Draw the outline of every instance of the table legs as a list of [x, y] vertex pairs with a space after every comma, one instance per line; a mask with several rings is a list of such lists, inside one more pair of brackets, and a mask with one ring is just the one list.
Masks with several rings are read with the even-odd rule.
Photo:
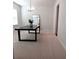
[[21, 41], [20, 34], [20, 30], [18, 30], [18, 37], [19, 41]]
[[37, 28], [35, 31], [35, 41], [37, 41]]
[[35, 29], [35, 40], [28, 40], [30, 39], [25, 40], [21, 40], [20, 34], [20, 30], [18, 30], [18, 37], [19, 41], [37, 41], [37, 29]]

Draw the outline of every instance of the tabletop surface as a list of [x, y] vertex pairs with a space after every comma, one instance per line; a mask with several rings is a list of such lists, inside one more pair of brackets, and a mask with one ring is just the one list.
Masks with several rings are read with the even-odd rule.
[[25, 25], [27, 26], [23, 26], [15, 29], [16, 30], [25, 30], [23, 29], [28, 30], [34, 30], [38, 28], [40, 26], [34, 25], [32, 27], [29, 25]]

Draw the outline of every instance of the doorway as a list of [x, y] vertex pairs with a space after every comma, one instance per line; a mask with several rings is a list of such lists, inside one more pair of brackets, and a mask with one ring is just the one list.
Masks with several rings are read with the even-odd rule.
[[58, 21], [59, 17], [59, 5], [58, 3], [56, 10], [56, 24], [55, 35], [58, 36], [58, 25], [59, 19]]

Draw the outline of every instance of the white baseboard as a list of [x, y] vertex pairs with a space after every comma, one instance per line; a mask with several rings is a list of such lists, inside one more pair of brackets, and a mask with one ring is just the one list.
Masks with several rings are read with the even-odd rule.
[[64, 44], [62, 40], [58, 39], [61, 44], [66, 51], [66, 46]]

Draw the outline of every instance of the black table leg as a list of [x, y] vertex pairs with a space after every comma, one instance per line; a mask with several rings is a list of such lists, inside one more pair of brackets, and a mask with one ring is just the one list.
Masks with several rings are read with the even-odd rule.
[[37, 28], [35, 31], [35, 41], [37, 41]]
[[28, 30], [28, 33], [30, 33], [30, 30]]
[[20, 30], [18, 30], [18, 37], [19, 41], [21, 41], [20, 34]]

